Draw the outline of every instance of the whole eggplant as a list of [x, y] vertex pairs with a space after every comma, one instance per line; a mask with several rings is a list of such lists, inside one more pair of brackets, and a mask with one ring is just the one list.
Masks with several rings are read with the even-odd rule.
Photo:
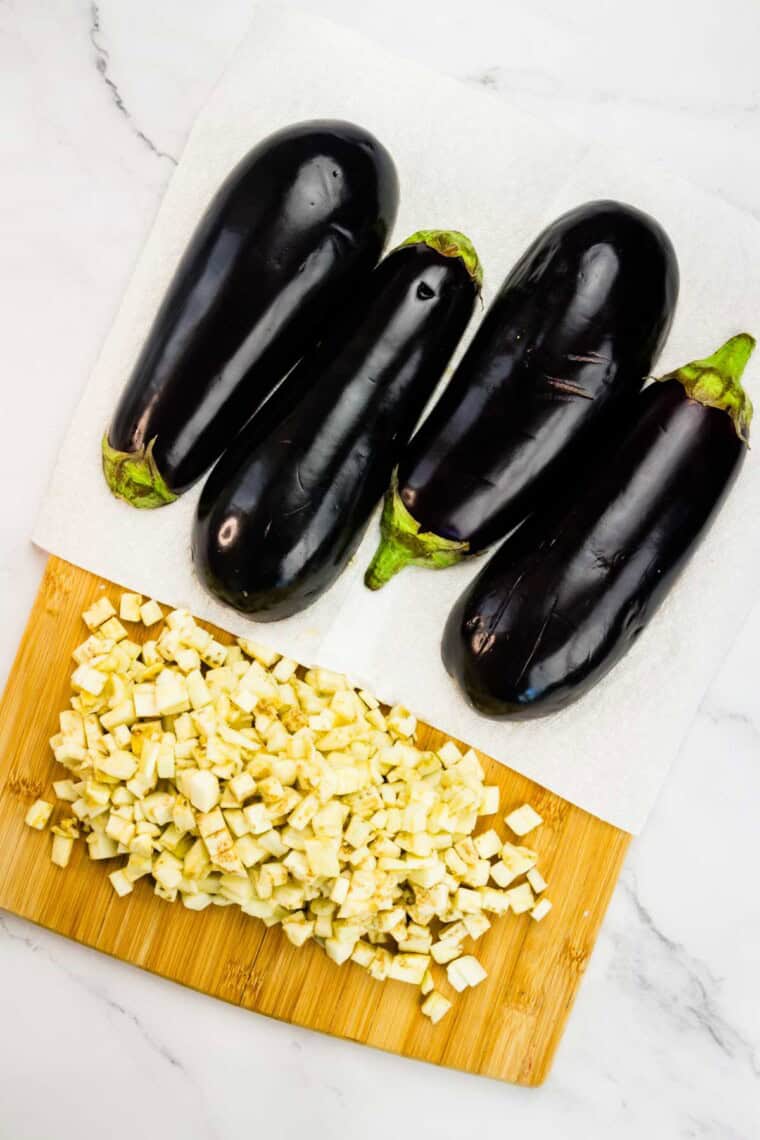
[[359, 544], [371, 513], [387, 487], [395, 463], [471, 317], [480, 285], [480, 267], [474, 250], [465, 236], [453, 231], [421, 231], [382, 260], [346, 312], [335, 321], [316, 350], [302, 360], [285, 383], [279, 405], [288, 405], [288, 387], [305, 393], [272, 431], [270, 421], [263, 430], [257, 416], [211, 473], [200, 500], [192, 539], [196, 570], [210, 593], [262, 621], [284, 619], [311, 604], [334, 582]]
[[446, 390], [404, 452], [381, 519], [381, 543], [364, 581], [376, 590], [407, 563], [443, 568], [496, 542], [549, 498], [577, 467], [624, 405], [641, 387], [669, 330], [678, 293], [678, 268], [672, 245], [660, 225], [638, 209], [612, 201], [598, 201], [575, 208], [548, 226], [531, 245], [504, 282]]
[[753, 337], [740, 333], [709, 358], [685, 366], [641, 391], [630, 427], [548, 513], [533, 518], [511, 535], [463, 594], [449, 616], [443, 639], [443, 661], [477, 711], [496, 718], [529, 718], [560, 710], [590, 690], [622, 657], [649, 622], [714, 519], [745, 458], [752, 407], [741, 385], [741, 374], [754, 346]]
[[365, 129], [340, 121], [312, 121], [289, 126], [264, 139], [234, 168], [208, 206], [177, 269], [113, 417], [102, 446], [104, 475], [112, 492], [138, 507], [156, 507], [172, 501], [204, 473], [303, 353], [316, 342], [327, 313], [344, 299], [376, 264], [394, 221], [399, 197], [395, 167], [386, 149]]

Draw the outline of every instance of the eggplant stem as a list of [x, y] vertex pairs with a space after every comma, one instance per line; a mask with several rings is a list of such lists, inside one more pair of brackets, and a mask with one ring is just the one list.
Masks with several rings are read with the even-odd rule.
[[102, 464], [105, 480], [114, 495], [139, 509], [151, 509], [167, 505], [179, 497], [169, 489], [157, 466], [153, 453], [156, 438], [152, 439], [145, 448], [135, 452], [122, 452], [110, 446], [107, 431], [102, 439]]
[[410, 554], [405, 547], [390, 540], [382, 540], [365, 574], [364, 582], [366, 587], [373, 591], [379, 589], [384, 585], [397, 573], [411, 563], [412, 559]]
[[421, 230], [415, 232], [402, 242], [398, 248], [416, 244], [425, 244], [445, 257], [459, 258], [476, 286], [479, 294], [482, 288], [483, 278], [483, 269], [474, 245], [466, 235], [459, 231], [453, 230]]
[[729, 415], [739, 438], [748, 445], [749, 431], [753, 413], [752, 403], [741, 382], [743, 372], [756, 344], [755, 340], [749, 333], [741, 333], [731, 338], [709, 357], [693, 361], [659, 378], [660, 381], [677, 380], [684, 388], [688, 397], [704, 405], [724, 411]]
[[447, 539], [432, 532], [424, 532], [405, 506], [398, 491], [397, 475], [394, 471], [392, 484], [386, 495], [380, 524], [381, 541], [365, 574], [365, 585], [372, 590], [377, 590], [387, 583], [392, 577], [407, 565], [416, 565], [437, 569], [452, 566], [469, 554], [469, 543]]

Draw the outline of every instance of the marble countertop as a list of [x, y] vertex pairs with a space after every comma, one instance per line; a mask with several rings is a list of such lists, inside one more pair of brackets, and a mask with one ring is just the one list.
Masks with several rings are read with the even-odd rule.
[[[268, 1021], [141, 973], [0, 913], [0, 1136], [9, 1140], [64, 1140], [97, 1132], [119, 1140], [147, 1127], [165, 1137], [236, 1139], [261, 1130], [280, 1140], [308, 1133], [317, 1140], [386, 1137], [403, 1121], [418, 1136], [499, 1138], [516, 1126], [537, 1140], [654, 1139], [755, 1140], [760, 1131], [760, 908], [754, 883], [760, 791], [760, 711], [756, 697], [760, 639], [759, 606], [715, 678], [647, 829], [634, 844], [548, 1083], [540, 1090], [523, 1090], [420, 1065]], [[100, 0], [1, 0], [0, 5], [0, 112], [4, 413], [11, 427], [0, 454], [0, 675], [5, 679], [45, 561], [27, 540], [65, 426], [114, 313], [190, 124], [247, 27], [251, 0]], [[597, 0], [535, 0], [530, 6], [502, 0], [391, 0], [359, 6], [352, 0], [301, 3], [556, 122], [665, 163], [760, 219], [760, 83], [755, 55], [760, 32], [758, 0], [643, 0], [624, 6]]]

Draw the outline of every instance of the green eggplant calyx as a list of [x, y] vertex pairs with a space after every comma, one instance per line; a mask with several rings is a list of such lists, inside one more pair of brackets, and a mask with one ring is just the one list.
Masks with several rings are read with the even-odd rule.
[[682, 384], [689, 398], [709, 407], [714, 407], [724, 411], [730, 416], [738, 436], [747, 445], [749, 441], [749, 432], [753, 411], [751, 399], [742, 386], [741, 378], [747, 363], [755, 347], [756, 341], [749, 333], [741, 333], [731, 338], [709, 357], [691, 362], [658, 379], [663, 381], [676, 380]]
[[482, 288], [483, 278], [483, 269], [474, 246], [467, 236], [457, 230], [421, 230], [415, 232], [402, 242], [398, 248], [415, 244], [425, 244], [445, 257], [460, 258], [479, 292]]
[[174, 502], [179, 497], [170, 490], [157, 467], [153, 452], [156, 439], [152, 439], [145, 448], [132, 453], [120, 451], [110, 446], [107, 431], [102, 440], [102, 466], [106, 482], [113, 494], [139, 509], [152, 509]]
[[372, 590], [377, 590], [387, 583], [393, 576], [407, 565], [416, 565], [437, 569], [449, 567], [462, 560], [469, 552], [469, 543], [451, 540], [441, 537], [432, 532], [424, 532], [402, 502], [394, 473], [393, 483], [386, 496], [380, 523], [381, 541], [365, 575], [365, 585]]

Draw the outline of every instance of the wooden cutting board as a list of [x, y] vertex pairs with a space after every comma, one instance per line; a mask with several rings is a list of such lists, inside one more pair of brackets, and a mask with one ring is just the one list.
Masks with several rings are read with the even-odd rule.
[[[276, 928], [269, 929], [230, 906], [195, 913], [157, 899], [144, 879], [126, 899], [118, 899], [106, 877], [107, 864], [90, 862], [80, 843], [65, 872], [49, 863], [50, 836], [27, 828], [22, 821], [29, 804], [40, 796], [54, 800], [51, 781], [64, 775], [49, 751], [48, 739], [57, 729], [58, 711], [68, 706], [71, 652], [86, 634], [80, 613], [104, 592], [115, 602], [121, 589], [57, 558], [50, 559], [0, 707], [0, 907], [118, 958], [253, 1011], [414, 1058], [527, 1085], [541, 1084], [547, 1074], [625, 856], [631, 836], [588, 814], [522, 776], [482, 756], [489, 782], [500, 784], [505, 811], [530, 801], [546, 821], [530, 840], [540, 853], [540, 868], [549, 881], [554, 910], [539, 924], [526, 915], [500, 918], [478, 943], [477, 953], [490, 975], [482, 985], [457, 997], [450, 1013], [435, 1027], [419, 1013], [418, 989], [398, 982], [377, 983], [352, 963], [338, 968], [314, 945], [295, 950]], [[437, 747], [444, 737], [433, 728], [422, 726], [418, 738], [423, 747]]]

